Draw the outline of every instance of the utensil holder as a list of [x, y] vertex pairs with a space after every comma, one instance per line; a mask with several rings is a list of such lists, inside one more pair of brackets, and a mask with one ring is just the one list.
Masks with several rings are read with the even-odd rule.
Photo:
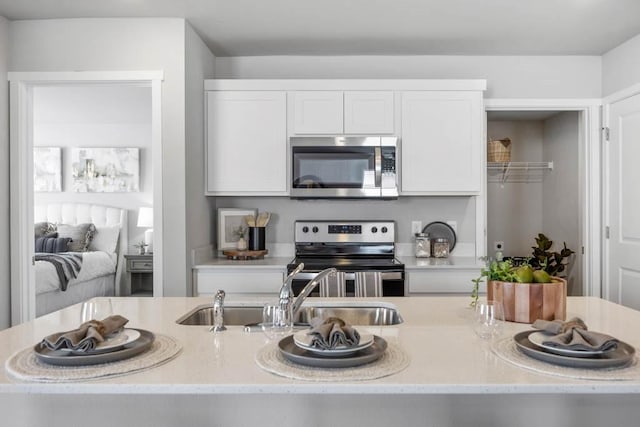
[[266, 250], [266, 232], [265, 234], [266, 228], [264, 227], [249, 227], [248, 230], [249, 237], [249, 241], [248, 250]]

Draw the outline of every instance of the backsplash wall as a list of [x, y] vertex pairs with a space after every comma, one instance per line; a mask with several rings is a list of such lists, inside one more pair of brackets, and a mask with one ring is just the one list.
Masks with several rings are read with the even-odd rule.
[[267, 244], [274, 243], [293, 244], [293, 224], [295, 220], [343, 220], [347, 219], [360, 220], [395, 220], [397, 228], [396, 243], [412, 243], [411, 221], [420, 220], [424, 226], [433, 221], [457, 221], [457, 238], [458, 242], [475, 243], [475, 197], [401, 197], [396, 200], [297, 200], [284, 197], [215, 197], [215, 208], [254, 208], [272, 213], [272, 217], [267, 229]]

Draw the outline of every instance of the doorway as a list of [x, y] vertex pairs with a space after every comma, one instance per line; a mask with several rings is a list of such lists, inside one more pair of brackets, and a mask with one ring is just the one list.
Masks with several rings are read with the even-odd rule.
[[[132, 197], [137, 200], [136, 206], [162, 206], [161, 169], [151, 165], [160, 165], [162, 161], [161, 138], [161, 72], [74, 72], [70, 73], [10, 73], [11, 178], [11, 208], [12, 276], [11, 283], [12, 325], [35, 318], [36, 309], [35, 278], [32, 259], [34, 251], [33, 227], [34, 209], [34, 196], [47, 203], [57, 196], [47, 193], [34, 193], [33, 162], [33, 147], [40, 145], [58, 145], [65, 154], [62, 164], [63, 175], [66, 167], [69, 173], [63, 179], [63, 191], [57, 195], [66, 201], [77, 202], [80, 195], [71, 190], [70, 153], [80, 144], [86, 147], [118, 145], [118, 141], [110, 143], [101, 135], [93, 137], [73, 135], [69, 128], [83, 128], [95, 134], [100, 132], [95, 126], [105, 126], [102, 131], [113, 125], [95, 120], [78, 120], [74, 123], [65, 125], [42, 122], [41, 118], [61, 116], [75, 117], [106, 114], [110, 108], [112, 117], [119, 114], [116, 100], [109, 91], [119, 91], [123, 94], [136, 92], [147, 100], [150, 116], [147, 125], [148, 146], [140, 150], [146, 165], [141, 164], [143, 191], [130, 195], [101, 193], [82, 195], [84, 202], [118, 206], [129, 211], [127, 230], [134, 238], [145, 231], [137, 229], [135, 220], [139, 209], [131, 209]], [[154, 235], [154, 255], [160, 258], [162, 253], [161, 208], [156, 208], [153, 215]], [[50, 101], [61, 94], [65, 94], [66, 100], [59, 105], [67, 105], [57, 111], [49, 106], [44, 116], [39, 108], [44, 100]], [[162, 284], [161, 263], [153, 263], [153, 295], [161, 295]], [[57, 131], [67, 135], [58, 135], [60, 144], [42, 138], [41, 129], [48, 129], [48, 139]], [[96, 96], [102, 106], [94, 108], [77, 109], [82, 102], [96, 101]], [[127, 132], [135, 134], [135, 125], [130, 124], [117, 130], [116, 134], [129, 126]], [[138, 146], [130, 134], [129, 143], [119, 142], [125, 145]], [[87, 143], [74, 141], [76, 136]], [[71, 97], [76, 102], [68, 102]], [[112, 133], [111, 138], [118, 139]]]
[[486, 184], [487, 203], [486, 238], [487, 256], [494, 257], [499, 252], [505, 256], [524, 258], [531, 257], [539, 232], [555, 242], [550, 251], [559, 252], [563, 247], [563, 241], [574, 251], [567, 273], [569, 295], [583, 295], [600, 296], [600, 217], [599, 196], [600, 188], [599, 173], [599, 101], [593, 100], [578, 104], [560, 100], [545, 101], [535, 100], [487, 100], [487, 140], [510, 138], [511, 159], [508, 163], [487, 163]]

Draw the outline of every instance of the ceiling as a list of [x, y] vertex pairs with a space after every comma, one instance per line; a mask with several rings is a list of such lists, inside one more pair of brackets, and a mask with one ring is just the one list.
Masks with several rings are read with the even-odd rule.
[[0, 0], [0, 15], [10, 20], [103, 17], [185, 17], [216, 56], [293, 55], [596, 55], [600, 55], [640, 33], [640, 1], [635, 0], [106, 0]]

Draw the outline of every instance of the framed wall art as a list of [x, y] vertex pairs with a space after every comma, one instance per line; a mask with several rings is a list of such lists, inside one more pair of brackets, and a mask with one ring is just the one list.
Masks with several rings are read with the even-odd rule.
[[72, 192], [139, 192], [139, 148], [121, 148], [71, 148]]
[[62, 180], [61, 176], [62, 164], [62, 152], [61, 147], [34, 147], [33, 157], [34, 165], [34, 192], [58, 192], [62, 191]]
[[241, 229], [247, 230], [247, 223], [245, 218], [248, 214], [254, 216], [258, 213], [256, 209], [221, 208], [220, 208], [217, 209], [218, 222], [218, 226], [217, 230], [218, 234], [218, 250], [237, 249], [237, 243], [242, 235]]

